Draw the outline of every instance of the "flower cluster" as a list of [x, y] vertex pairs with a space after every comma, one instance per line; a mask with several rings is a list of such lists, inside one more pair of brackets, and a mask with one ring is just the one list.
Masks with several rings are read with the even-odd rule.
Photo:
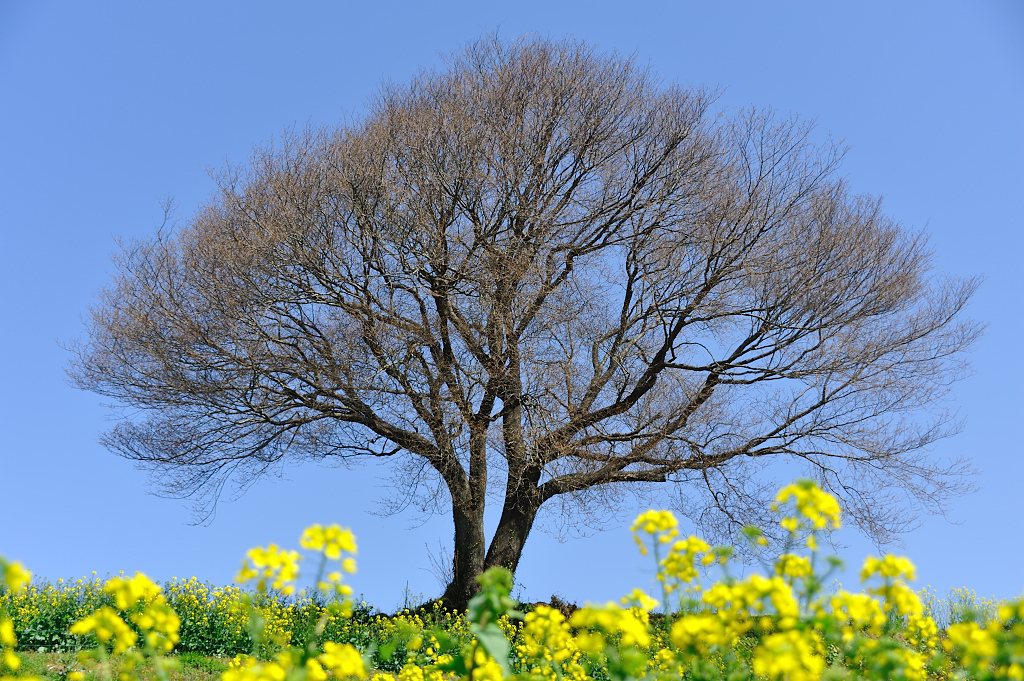
[[16, 561], [7, 561], [0, 557], [0, 582], [9, 590], [15, 592], [19, 591], [28, 585], [31, 580], [31, 572], [25, 568], [22, 564]]
[[236, 656], [222, 675], [222, 681], [283, 681], [287, 679], [301, 679], [305, 681], [325, 681], [329, 678], [342, 679], [367, 679], [367, 674], [361, 655], [352, 645], [325, 642], [323, 654], [315, 656], [304, 656], [294, 649], [280, 652], [273, 660], [263, 661], [254, 656]]
[[101, 644], [110, 644], [114, 655], [123, 653], [135, 645], [138, 636], [121, 617], [117, 611], [107, 605], [98, 609], [88, 616], [72, 625], [70, 630], [72, 634], [82, 636], [90, 634], [94, 634]]
[[974, 621], [957, 623], [948, 627], [942, 646], [945, 651], [975, 678], [1024, 679], [1024, 598], [1001, 605], [995, 618], [984, 624]]
[[[305, 529], [300, 539], [300, 544], [303, 548], [321, 553], [317, 581], [318, 588], [324, 591], [331, 591], [342, 598], [342, 602], [347, 602], [346, 598], [352, 594], [351, 587], [342, 583], [344, 573], [352, 574], [356, 573], [356, 562], [354, 557], [357, 553], [357, 547], [354, 535], [348, 528], [342, 528], [336, 524], [325, 527], [318, 523]], [[329, 569], [331, 562], [337, 563], [337, 569]]]
[[[0, 681], [12, 681], [22, 662], [14, 652], [20, 626], [37, 628], [48, 608], [74, 613], [70, 634], [95, 640], [96, 648], [81, 659], [94, 665], [103, 681], [111, 681], [110, 655], [121, 658], [120, 681], [137, 681], [133, 671], [141, 661], [151, 662], [158, 681], [167, 681], [175, 659], [167, 656], [185, 636], [204, 640], [220, 652], [250, 646], [251, 654], [237, 655], [222, 676], [223, 681], [626, 681], [718, 680], [815, 681], [822, 679], [1024, 679], [1024, 599], [986, 606], [985, 612], [964, 610], [941, 628], [932, 616], [934, 609], [906, 584], [917, 572], [909, 559], [890, 555], [865, 559], [861, 572], [863, 593], [822, 589], [836, 562], [823, 572], [814, 536], [840, 527], [841, 515], [837, 501], [808, 480], [781, 489], [774, 505], [789, 541], [774, 561], [764, 563], [766, 574], [731, 575], [728, 547], [713, 547], [696, 536], [681, 538], [677, 519], [669, 511], [653, 510], [641, 514], [631, 528], [642, 554], [653, 554], [663, 602], [635, 589], [618, 602], [578, 609], [569, 616], [548, 605], [537, 605], [523, 617], [510, 597], [512, 573], [497, 567], [479, 577], [480, 590], [465, 614], [448, 612], [439, 606], [389, 617], [364, 615], [357, 624], [343, 575], [355, 572], [356, 541], [351, 532], [336, 525], [307, 527], [300, 540], [301, 547], [319, 555], [318, 593], [294, 596], [301, 555], [274, 545], [249, 551], [238, 580], [255, 583], [255, 592], [210, 587], [195, 580], [171, 581], [162, 588], [141, 574], [64, 585], [30, 584], [28, 572], [18, 564], [0, 561]], [[766, 547], [765, 532], [752, 527], [743, 532], [758, 545]], [[68, 681], [83, 681], [83, 672], [70, 671]]]
[[824, 650], [820, 636], [814, 631], [801, 632], [796, 630], [788, 631], [768, 635], [754, 651], [752, 667], [755, 673], [771, 679], [786, 679], [790, 681], [815, 681], [820, 678], [825, 667]]
[[297, 551], [280, 549], [276, 544], [271, 544], [266, 547], [257, 547], [249, 550], [235, 579], [236, 583], [242, 584], [255, 580], [257, 590], [263, 592], [267, 590], [268, 582], [270, 587], [288, 595], [294, 593], [295, 589], [294, 583], [299, 575], [299, 562], [301, 558]]
[[[129, 619], [143, 634], [147, 648], [169, 653], [180, 639], [179, 633], [181, 621], [176, 612], [169, 606], [160, 587], [142, 573], [136, 573], [131, 579], [117, 578], [108, 581], [103, 590], [113, 596], [118, 609], [129, 613]], [[84, 631], [74, 631], [74, 626], [71, 633], [87, 633]]]
[[[4, 676], [5, 672], [16, 673], [21, 665], [21, 659], [15, 652], [15, 648], [18, 642], [13, 623], [3, 603], [0, 603], [0, 677]], [[6, 560], [0, 555], [0, 590], [16, 593], [25, 589], [31, 578], [31, 573], [18, 562]]]
[[562, 663], [569, 659], [578, 651], [565, 618], [558, 610], [545, 605], [540, 605], [525, 617], [521, 643], [519, 651], [523, 658], [537, 663], [530, 672], [537, 675], [548, 676], [555, 663]]
[[[300, 545], [304, 548], [323, 552], [330, 560], [342, 560], [342, 553], [355, 555], [357, 551], [356, 541], [352, 532], [347, 528], [342, 529], [337, 525], [331, 525], [325, 528], [319, 524], [315, 524], [305, 529], [300, 539]], [[349, 570], [350, 573], [355, 571], [354, 562]]]
[[710, 565], [715, 562], [716, 558], [715, 554], [709, 553], [710, 547], [707, 543], [695, 536], [691, 536], [684, 540], [677, 541], [673, 543], [667, 556], [660, 561], [659, 580], [663, 582], [670, 593], [679, 584], [690, 583], [700, 575], [695, 565], [697, 561], [706, 566]]
[[580, 648], [592, 653], [604, 649], [609, 638], [622, 646], [635, 646], [645, 648], [650, 644], [651, 638], [644, 612], [637, 609], [625, 609], [614, 603], [609, 603], [602, 607], [593, 606], [577, 610], [570, 619], [570, 625], [587, 632], [579, 635], [577, 639]]
[[[176, 667], [178, 661], [165, 657], [180, 639], [179, 633], [181, 620], [167, 601], [159, 586], [142, 573], [136, 573], [132, 578], [119, 576], [109, 580], [101, 590], [117, 608], [105, 604], [71, 624], [70, 633], [76, 636], [93, 636], [98, 643], [97, 649], [80, 652], [79, 661], [84, 665], [95, 664], [103, 677], [110, 677], [109, 655], [122, 657], [120, 681], [137, 681], [133, 671], [138, 665], [148, 660], [152, 664], [160, 681], [168, 681], [168, 671]], [[70, 681], [81, 681], [85, 674], [79, 670], [69, 674]]]
[[784, 517], [779, 524], [791, 532], [796, 532], [802, 524], [814, 530], [837, 529], [841, 526], [840, 517], [841, 513], [839, 505], [836, 499], [819, 488], [813, 481], [804, 479], [782, 488], [777, 495], [772, 507], [772, 511], [777, 511], [791, 502], [795, 506], [796, 514]]

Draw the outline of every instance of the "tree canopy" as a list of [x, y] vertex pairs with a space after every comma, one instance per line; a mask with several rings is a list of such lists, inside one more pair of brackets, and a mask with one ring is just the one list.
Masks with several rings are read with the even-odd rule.
[[[628, 491], [665, 489], [704, 532], [721, 539], [762, 518], [776, 483], [760, 470], [774, 461], [793, 461], [843, 503], [846, 517], [880, 542], [905, 529], [914, 509], [941, 510], [944, 499], [963, 490], [965, 461], [938, 462], [926, 448], [958, 427], [945, 397], [979, 328], [960, 314], [978, 283], [933, 275], [925, 235], [901, 228], [873, 197], [853, 194], [837, 173], [843, 150], [833, 143], [815, 143], [809, 125], [758, 110], [722, 113], [711, 91], [665, 84], [630, 58], [604, 54], [581, 42], [525, 38], [511, 43], [487, 38], [448, 58], [445, 67], [381, 89], [358, 120], [288, 133], [218, 179], [220, 190], [175, 232], [122, 245], [115, 282], [101, 293], [69, 370], [73, 382], [135, 410], [103, 437], [107, 447], [152, 469], [167, 493], [194, 497], [209, 508], [227, 484], [246, 485], [288, 458], [342, 461], [381, 456], [395, 461], [397, 487], [452, 510], [455, 548], [448, 600], [464, 605], [485, 566], [516, 567], [541, 508], [570, 521], [618, 504]], [[489, 497], [502, 505], [498, 529], [488, 544], [482, 512]]]

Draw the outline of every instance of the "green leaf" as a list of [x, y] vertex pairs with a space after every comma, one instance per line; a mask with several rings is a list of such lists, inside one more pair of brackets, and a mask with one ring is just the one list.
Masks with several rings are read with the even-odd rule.
[[490, 623], [481, 628], [477, 625], [472, 625], [471, 629], [481, 646], [500, 666], [504, 676], [510, 675], [508, 663], [510, 650], [510, 645], [504, 633], [497, 624]]
[[479, 592], [470, 599], [467, 610], [467, 619], [478, 624], [485, 624], [495, 621], [504, 615], [514, 618], [516, 614], [515, 607], [517, 602], [509, 597], [513, 582], [512, 572], [502, 567], [492, 567], [479, 576], [477, 580], [481, 588]]
[[399, 644], [399, 640], [396, 638], [392, 638], [379, 647], [379, 655], [381, 660], [386, 661], [390, 660], [395, 652]]
[[455, 655], [450, 662], [442, 664], [435, 664], [438, 670], [452, 672], [462, 677], [469, 676], [469, 670], [465, 662], [465, 658], [461, 655]]

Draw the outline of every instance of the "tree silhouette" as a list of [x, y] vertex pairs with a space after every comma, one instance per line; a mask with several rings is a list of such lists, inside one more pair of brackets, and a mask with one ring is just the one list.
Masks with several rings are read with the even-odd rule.
[[[496, 564], [514, 569], [542, 507], [571, 521], [619, 503], [628, 490], [677, 489], [683, 510], [706, 532], [720, 538], [761, 517], [775, 483], [757, 471], [767, 461], [794, 460], [844, 503], [846, 516], [881, 542], [905, 528], [914, 508], [941, 510], [944, 499], [963, 490], [964, 462], [935, 463], [924, 448], [957, 429], [944, 399], [979, 328], [959, 315], [977, 283], [931, 276], [926, 238], [901, 229], [871, 197], [853, 195], [837, 175], [841, 148], [811, 143], [809, 127], [759, 111], [712, 115], [713, 92], [664, 85], [632, 60], [598, 53], [583, 43], [527, 38], [511, 44], [485, 38], [449, 59], [445, 68], [381, 90], [362, 120], [292, 133], [220, 178], [220, 191], [175, 233], [123, 245], [116, 281], [100, 295], [69, 371], [73, 382], [136, 410], [103, 438], [108, 448], [153, 469], [167, 493], [191, 496], [208, 509], [230, 480], [243, 487], [286, 459], [391, 458], [400, 490], [451, 507], [454, 524], [453, 571], [447, 601], [463, 608], [482, 569]], [[503, 505], [496, 532], [488, 545], [482, 519], [488, 494]]]

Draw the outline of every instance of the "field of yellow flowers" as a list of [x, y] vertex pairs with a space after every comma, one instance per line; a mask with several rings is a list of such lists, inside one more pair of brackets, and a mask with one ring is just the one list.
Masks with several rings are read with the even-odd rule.
[[[1024, 600], [978, 603], [964, 590], [959, 596], [980, 608], [966, 608], [909, 588], [915, 568], [906, 557], [867, 557], [861, 570], [862, 592], [825, 588], [837, 565], [835, 557], [820, 555], [818, 540], [841, 524], [837, 501], [808, 480], [782, 488], [773, 506], [789, 538], [783, 551], [760, 573], [737, 579], [729, 569], [733, 550], [679, 534], [677, 519], [669, 512], [652, 510], [639, 515], [632, 528], [640, 551], [657, 563], [660, 594], [635, 590], [616, 603], [581, 608], [568, 615], [545, 605], [522, 608], [510, 598], [512, 575], [494, 568], [480, 577], [481, 588], [465, 613], [452, 613], [437, 605], [388, 617], [354, 603], [345, 576], [355, 572], [356, 541], [351, 532], [335, 525], [308, 527], [298, 543], [316, 566], [316, 590], [295, 593], [302, 552], [272, 545], [249, 550], [234, 586], [217, 588], [191, 578], [158, 585], [141, 574], [54, 584], [35, 582], [21, 564], [0, 559], [0, 681], [27, 679], [24, 650], [46, 649], [63, 653], [69, 661], [55, 675], [63, 680], [134, 681], [140, 677], [171, 681], [190, 654], [232, 659], [220, 673], [221, 681], [321, 681], [347, 679], [378, 681], [602, 681], [698, 679], [815, 681], [819, 679], [1024, 679]], [[746, 537], [755, 547], [768, 545], [759, 529], [747, 527]]]

